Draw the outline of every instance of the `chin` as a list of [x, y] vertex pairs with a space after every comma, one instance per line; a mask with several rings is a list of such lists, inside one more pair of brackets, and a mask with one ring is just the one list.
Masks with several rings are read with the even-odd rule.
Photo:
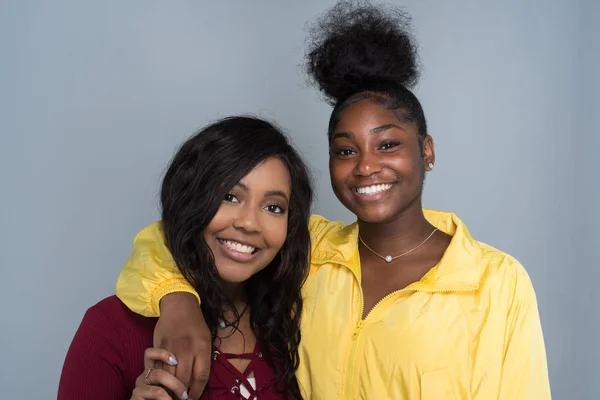
[[373, 223], [380, 223], [385, 222], [393, 218], [395, 210], [390, 210], [390, 207], [375, 206], [367, 207], [361, 207], [355, 204], [351, 204], [345, 203], [345, 207], [350, 211], [360, 220], [364, 222]]
[[226, 271], [219, 271], [219, 276], [224, 282], [232, 284], [238, 284], [246, 282], [249, 279], [258, 271], [254, 272], [246, 270], [237, 271], [233, 270], [228, 270]]
[[353, 202], [346, 202], [342, 203], [361, 221], [371, 223], [388, 223], [393, 221], [413, 208], [417, 207], [420, 209], [420, 198], [418, 197], [409, 202], [406, 198], [395, 198], [376, 204], [373, 203], [365, 206], [362, 206]]
[[364, 222], [371, 223], [385, 223], [390, 221], [393, 219], [393, 215], [390, 215], [390, 213], [374, 212], [363, 212], [359, 213], [355, 213], [358, 219]]

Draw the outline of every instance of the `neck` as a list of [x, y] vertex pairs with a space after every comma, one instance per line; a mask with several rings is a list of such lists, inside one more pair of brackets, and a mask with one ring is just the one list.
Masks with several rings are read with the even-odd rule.
[[226, 305], [223, 314], [225, 322], [231, 323], [239, 318], [244, 318], [246, 313], [245, 313], [247, 306], [246, 288], [245, 283], [226, 283], [224, 286], [228, 296], [231, 301], [230, 305]]
[[233, 283], [225, 282], [223, 286], [228, 297], [234, 305], [236, 309], [243, 308], [247, 302], [246, 287], [246, 282], [237, 283]]
[[372, 249], [383, 256], [389, 255], [394, 256], [409, 250], [429, 235], [434, 228], [426, 219], [419, 202], [416, 206], [408, 208], [393, 220], [381, 223], [371, 223], [359, 220], [358, 223], [360, 236], [367, 244]]

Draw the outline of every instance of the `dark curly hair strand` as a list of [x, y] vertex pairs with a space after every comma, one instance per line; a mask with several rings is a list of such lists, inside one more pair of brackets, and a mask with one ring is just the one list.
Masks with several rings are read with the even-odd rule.
[[307, 276], [310, 244], [308, 221], [312, 199], [312, 188], [307, 168], [281, 131], [268, 122], [257, 118], [240, 116], [226, 118], [204, 128], [185, 142], [174, 157], [165, 175], [161, 190], [162, 222], [167, 244], [180, 271], [201, 297], [201, 310], [214, 338], [219, 318], [223, 319], [224, 310], [229, 309], [239, 316], [218, 275], [213, 254], [204, 239], [203, 232], [215, 215], [223, 199], [233, 186], [259, 164], [270, 157], [278, 158], [285, 164], [290, 174], [292, 188], [289, 209], [287, 238], [280, 252], [268, 266], [250, 278], [246, 285], [252, 327], [265, 358], [274, 369], [281, 383], [280, 391], [285, 398], [302, 399], [295, 375], [299, 363], [300, 323], [302, 305], [301, 286]]
[[339, 115], [349, 104], [366, 99], [373, 99], [387, 109], [394, 110], [401, 120], [414, 122], [418, 130], [421, 147], [427, 134], [426, 119], [420, 102], [410, 89], [417, 83], [419, 76], [419, 69], [416, 44], [411, 34], [411, 17], [401, 10], [391, 7], [373, 6], [368, 1], [356, 1], [341, 1], [319, 19], [310, 30], [308, 49], [306, 55], [306, 70], [312, 83], [317, 85], [329, 103], [334, 106], [329, 122], [328, 135], [330, 144], [333, 132], [339, 121]]

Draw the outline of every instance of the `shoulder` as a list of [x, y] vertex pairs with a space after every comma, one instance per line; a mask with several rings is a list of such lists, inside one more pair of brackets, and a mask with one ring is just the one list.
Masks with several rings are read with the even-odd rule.
[[514, 257], [510, 254], [485, 243], [477, 241], [477, 243], [481, 251], [482, 264], [491, 272], [505, 274], [509, 276], [527, 276], [527, 272], [521, 263]]
[[100, 301], [88, 309], [82, 322], [98, 331], [105, 331], [111, 334], [129, 334], [138, 333], [143, 334], [150, 331], [151, 333], [156, 323], [156, 318], [150, 318], [139, 315], [130, 310], [117, 296], [113, 295]]
[[482, 242], [478, 242], [482, 252], [481, 252], [483, 271], [482, 279], [484, 284], [492, 285], [511, 302], [535, 302], [535, 294], [529, 274], [523, 265], [514, 257], [507, 253]]
[[331, 221], [320, 215], [315, 214], [310, 217], [309, 222], [309, 230], [311, 235], [311, 239], [313, 246], [317, 243], [327, 238], [332, 235], [339, 235], [342, 231], [347, 230], [347, 228], [351, 226], [341, 221]]
[[322, 235], [323, 230], [326, 229], [328, 224], [330, 224], [330, 221], [321, 215], [314, 214], [309, 217], [309, 230], [311, 235], [311, 239], [315, 239]]
[[132, 252], [128, 260], [126, 265], [131, 264], [135, 264], [144, 268], [149, 265], [159, 264], [169, 267], [176, 267], [171, 254], [166, 244], [166, 241], [161, 221], [157, 221], [145, 227], [137, 233], [133, 241]]
[[[137, 376], [143, 368], [143, 353], [145, 349], [152, 346], [154, 320], [133, 314], [116, 296], [111, 296], [100, 301], [87, 310], [66, 354], [59, 386], [59, 398], [88, 398], [92, 399], [123, 398], [133, 390]], [[84, 392], [89, 394], [82, 397]]]

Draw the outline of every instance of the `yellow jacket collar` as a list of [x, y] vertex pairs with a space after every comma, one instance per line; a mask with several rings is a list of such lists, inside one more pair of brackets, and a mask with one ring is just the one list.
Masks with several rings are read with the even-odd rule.
[[[441, 231], [453, 237], [447, 249], [439, 263], [434, 267], [419, 281], [409, 285], [408, 289], [427, 291], [463, 291], [476, 290], [479, 284], [481, 273], [482, 250], [478, 242], [472, 238], [465, 224], [453, 213], [424, 209], [424, 214], [427, 220]], [[343, 265], [350, 269], [360, 281], [361, 274], [358, 247], [358, 226], [356, 222], [327, 234], [325, 238], [318, 243], [312, 254], [311, 263], [317, 265], [332, 263]]]

